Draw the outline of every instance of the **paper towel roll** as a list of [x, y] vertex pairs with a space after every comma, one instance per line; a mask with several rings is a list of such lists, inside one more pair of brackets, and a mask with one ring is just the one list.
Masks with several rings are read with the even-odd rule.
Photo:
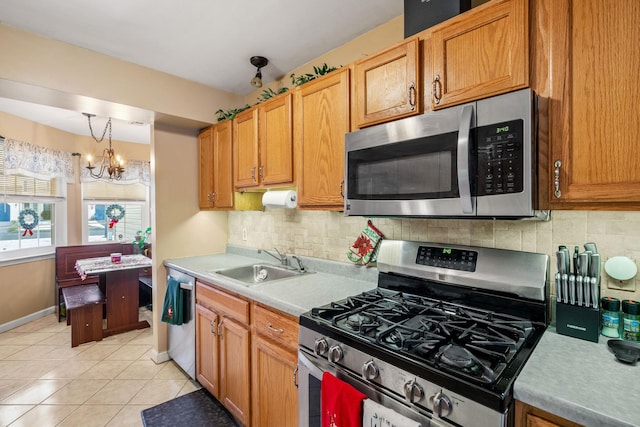
[[273, 208], [288, 208], [292, 209], [297, 207], [297, 192], [293, 190], [287, 190], [285, 191], [268, 191], [263, 194], [262, 202], [263, 206]]

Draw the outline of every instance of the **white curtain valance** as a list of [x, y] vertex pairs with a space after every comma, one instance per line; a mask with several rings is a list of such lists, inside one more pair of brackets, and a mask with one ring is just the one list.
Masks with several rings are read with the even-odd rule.
[[[150, 172], [150, 164], [148, 161], [130, 160], [126, 160], [124, 166], [124, 171], [121, 179], [110, 181], [107, 171], [104, 176], [99, 179], [90, 176], [89, 171], [82, 163], [80, 167], [80, 178], [81, 182], [92, 182], [97, 180], [114, 184], [134, 184], [139, 183], [149, 187], [151, 183]], [[97, 157], [93, 163], [96, 167], [93, 172], [99, 172], [99, 168], [103, 160], [103, 157]]]
[[60, 178], [69, 182], [73, 182], [74, 176], [74, 171], [71, 153], [66, 152], [11, 139], [5, 139], [4, 144], [4, 171], [5, 175], [22, 175], [31, 177], [36, 179], [49, 180], [56, 178]]

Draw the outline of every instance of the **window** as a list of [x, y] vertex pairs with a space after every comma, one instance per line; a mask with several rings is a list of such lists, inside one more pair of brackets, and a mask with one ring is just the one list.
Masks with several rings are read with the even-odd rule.
[[5, 175], [4, 160], [4, 139], [0, 139], [0, 261], [5, 261], [33, 256], [53, 253], [57, 243], [65, 244], [64, 229], [64, 223], [66, 215], [64, 192], [66, 186], [58, 179], [45, 180], [19, 175]]
[[[120, 185], [99, 181], [83, 183], [83, 222], [85, 226], [83, 232], [83, 242], [90, 243], [117, 241], [132, 242], [137, 232], [146, 230], [150, 221], [148, 203], [148, 187], [142, 184], [132, 184]], [[119, 213], [121, 207], [122, 210], [121, 218], [114, 218], [114, 213]]]

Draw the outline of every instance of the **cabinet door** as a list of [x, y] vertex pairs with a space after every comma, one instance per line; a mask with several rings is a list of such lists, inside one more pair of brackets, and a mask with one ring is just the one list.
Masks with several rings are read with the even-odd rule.
[[214, 177], [213, 168], [214, 163], [213, 154], [213, 149], [212, 128], [210, 127], [199, 134], [198, 139], [198, 163], [199, 167], [198, 172], [198, 189], [199, 207], [202, 209], [212, 208], [213, 204], [212, 195], [213, 191], [213, 181]]
[[581, 427], [581, 425], [529, 405], [516, 400], [515, 405], [515, 427]]
[[344, 136], [350, 130], [349, 93], [349, 68], [344, 68], [301, 86], [296, 90], [294, 108], [294, 135], [295, 141], [298, 195], [298, 207], [303, 209], [343, 210], [342, 190], [344, 181]]
[[221, 401], [228, 410], [244, 425], [249, 424], [250, 416], [250, 332], [245, 326], [226, 317], [222, 317], [218, 328], [220, 344], [220, 383]]
[[361, 60], [355, 63], [354, 74], [357, 113], [356, 122], [358, 128], [420, 113], [421, 97], [421, 90], [419, 78], [419, 54], [417, 38], [413, 38], [391, 48]]
[[259, 107], [259, 154], [260, 162], [258, 173], [262, 185], [283, 184], [293, 183], [293, 147], [291, 101], [292, 95], [289, 93], [266, 102]]
[[432, 104], [434, 109], [461, 103], [526, 87], [529, 81], [529, 39], [528, 0], [498, 0], [479, 6], [475, 9], [438, 25], [432, 32], [432, 75], [425, 82], [433, 87]]
[[551, 58], [550, 133], [551, 156], [549, 160], [550, 202], [553, 208], [621, 209], [636, 210], [640, 208], [640, 153], [636, 139], [640, 133], [640, 104], [636, 101], [640, 95], [640, 54], [634, 41], [640, 40], [640, 3], [635, 0], [623, 0], [615, 2], [615, 7], [607, 7], [608, 3], [595, 0], [562, 0], [549, 2]]
[[258, 186], [258, 112], [257, 107], [237, 115], [233, 122], [234, 128], [234, 186], [239, 189]]
[[297, 366], [297, 353], [286, 349], [258, 335], [253, 342], [253, 426], [267, 426], [298, 427], [298, 398], [295, 374]]
[[227, 120], [217, 125], [213, 128], [214, 151], [214, 195], [213, 193], [214, 207], [217, 209], [232, 209], [234, 204], [233, 181], [233, 157], [232, 134], [232, 122]]
[[119, 329], [124, 330], [128, 327], [139, 323], [139, 271], [136, 269], [111, 271], [106, 276], [106, 295], [108, 303], [106, 305], [106, 311], [107, 329], [116, 333]]
[[214, 312], [198, 304], [196, 304], [196, 377], [198, 381], [202, 385], [217, 398], [220, 398], [219, 387], [219, 356], [217, 331], [219, 316]]

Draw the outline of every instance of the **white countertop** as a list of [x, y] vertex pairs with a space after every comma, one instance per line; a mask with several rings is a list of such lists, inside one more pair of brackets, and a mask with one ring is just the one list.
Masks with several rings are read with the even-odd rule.
[[227, 252], [223, 254], [164, 260], [164, 265], [181, 271], [204, 281], [215, 284], [223, 288], [290, 314], [297, 316], [313, 308], [363, 292], [376, 288], [377, 282], [371, 279], [376, 277], [378, 271], [374, 268], [357, 266], [343, 263], [302, 258], [305, 265], [313, 272], [274, 281], [249, 285], [216, 273], [217, 270], [261, 263], [278, 264], [276, 260], [262, 257]]
[[603, 427], [640, 426], [640, 364], [635, 366], [619, 363], [607, 345], [608, 338], [600, 336], [598, 344], [558, 334], [552, 326], [544, 334], [514, 384], [514, 397], [523, 402], [582, 425]]

